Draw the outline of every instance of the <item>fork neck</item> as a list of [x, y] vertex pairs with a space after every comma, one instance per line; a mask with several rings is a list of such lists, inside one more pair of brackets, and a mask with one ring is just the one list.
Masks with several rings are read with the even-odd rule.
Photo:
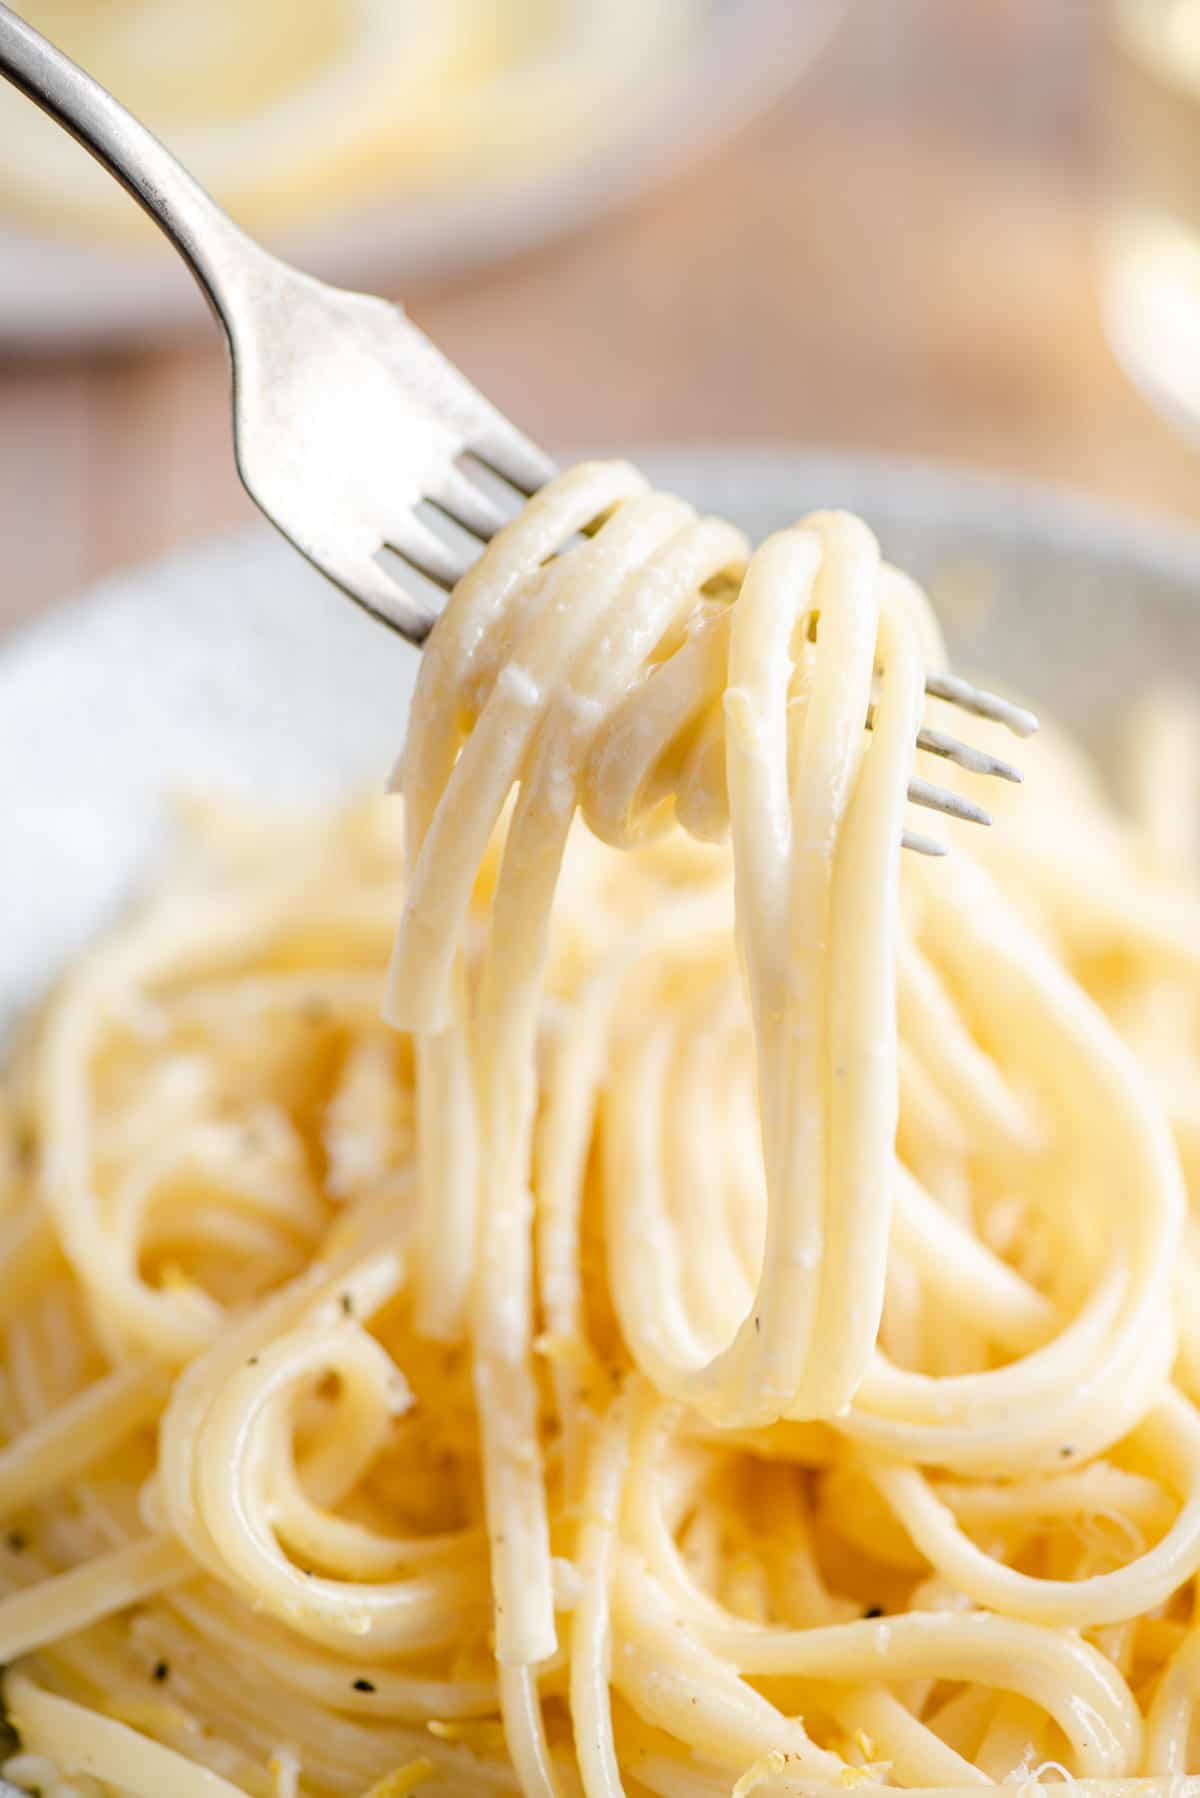
[[231, 313], [249, 269], [268, 254], [243, 233], [162, 143], [103, 87], [10, 8], [0, 2], [0, 73], [61, 125], [120, 182], [167, 236], [187, 263], [228, 335], [232, 325]]

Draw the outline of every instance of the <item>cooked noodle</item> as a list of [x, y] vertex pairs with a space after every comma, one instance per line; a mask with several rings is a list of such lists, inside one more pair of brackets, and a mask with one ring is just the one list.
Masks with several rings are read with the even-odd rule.
[[396, 800], [301, 824], [215, 807], [196, 815], [184, 864], [138, 914], [69, 970], [15, 1061], [3, 1108], [0, 1644], [17, 1779], [51, 1793], [115, 1791], [143, 1798], [403, 1798], [407, 1792], [680, 1798], [1075, 1778], [1080, 1792], [1200, 1798], [1193, 1719], [1200, 1688], [1200, 1330], [1192, 1303], [1200, 1242], [1186, 1193], [1200, 1184], [1200, 918], [1193, 842], [1157, 794], [1195, 752], [1182, 708], [1141, 723], [1135, 819], [1121, 822], [1063, 741], [1036, 745], [1029, 784], [941, 864], [900, 851], [927, 678], [942, 656], [927, 604], [853, 517], [818, 513], [750, 553], [739, 534], [608, 463], [573, 470], [532, 501], [461, 584], [424, 653]]

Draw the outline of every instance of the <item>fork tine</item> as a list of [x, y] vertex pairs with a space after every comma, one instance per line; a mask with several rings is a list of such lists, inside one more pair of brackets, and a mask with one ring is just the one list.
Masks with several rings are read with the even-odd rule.
[[940, 698], [970, 713], [1002, 724], [1014, 734], [1022, 738], [1032, 736], [1038, 730], [1038, 720], [1033, 713], [956, 676], [943, 673], [926, 676], [925, 691], [933, 697]]
[[527, 496], [533, 494], [555, 476], [557, 469], [549, 457], [499, 414], [495, 413], [478, 428], [467, 446], [471, 453], [519, 492]]
[[455, 523], [484, 542], [489, 542], [507, 521], [502, 509], [455, 465], [450, 464], [427, 483], [427, 497]]
[[1000, 778], [1020, 785], [1024, 778], [1020, 770], [1008, 762], [943, 733], [923, 727], [918, 734], [917, 743], [919, 748], [956, 764], [971, 772]]
[[409, 515], [387, 534], [387, 545], [419, 572], [449, 592], [475, 560], [475, 550], [467, 548], [457, 549], [441, 539], [415, 516]]
[[369, 556], [321, 560], [310, 556], [320, 571], [373, 617], [414, 644], [422, 644], [436, 620], [440, 609], [431, 603], [423, 604], [406, 592], [388, 572]]
[[[916, 738], [917, 748], [947, 760], [973, 773], [1000, 778], [1016, 784], [1023, 784], [1024, 777], [1019, 769], [1005, 760], [980, 750], [958, 739], [927, 727], [921, 727]], [[876, 708], [873, 704], [868, 710], [867, 729], [874, 729]]]
[[948, 852], [946, 845], [937, 840], [905, 829], [902, 836], [902, 847], [927, 856], [936, 857], [945, 856]]
[[982, 825], [990, 825], [992, 821], [990, 814], [972, 800], [914, 776], [910, 780], [907, 791], [909, 800], [916, 805], [938, 811], [961, 820]]

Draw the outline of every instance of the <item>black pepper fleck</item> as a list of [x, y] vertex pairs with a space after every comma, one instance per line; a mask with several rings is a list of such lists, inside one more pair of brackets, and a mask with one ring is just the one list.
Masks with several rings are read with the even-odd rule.
[[155, 1683], [161, 1683], [165, 1682], [169, 1674], [169, 1664], [164, 1660], [159, 1660], [153, 1668], [151, 1677]]
[[357, 1691], [370, 1694], [376, 1691], [375, 1685], [368, 1679], [360, 1676], [353, 1681], [353, 1689]]
[[873, 1605], [866, 1610], [864, 1614], [866, 1619], [876, 1619], [881, 1618], [884, 1614], [883, 1606]]
[[354, 1305], [352, 1295], [344, 1291], [340, 1296], [340, 1303], [341, 1309], [344, 1315], [349, 1316], [353, 1314]]
[[1075, 1452], [1073, 1445], [1064, 1445], [1060, 1447], [1059, 1453], [1062, 1458], [1070, 1458]]

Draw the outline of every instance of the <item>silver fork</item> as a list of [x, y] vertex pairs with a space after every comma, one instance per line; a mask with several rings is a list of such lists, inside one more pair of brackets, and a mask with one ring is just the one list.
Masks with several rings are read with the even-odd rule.
[[[552, 461], [479, 393], [397, 306], [382, 299], [330, 287], [278, 260], [240, 230], [154, 135], [87, 74], [8, 7], [0, 3], [0, 72], [73, 135], [137, 200], [185, 259], [223, 328], [231, 362], [235, 453], [240, 479], [263, 513], [322, 573], [379, 620], [419, 647], [428, 634], [449, 591], [510, 514], [518, 498], [535, 493], [556, 471]], [[1037, 725], [1031, 715], [955, 677], [930, 676], [928, 693], [1027, 736]], [[923, 729], [918, 746], [978, 773], [1020, 780], [1013, 766], [938, 731]], [[985, 825], [990, 814], [963, 796], [914, 777], [908, 794], [916, 804]], [[941, 843], [907, 832], [905, 846], [931, 855], [945, 852]], [[411, 573], [402, 581], [379, 560], [387, 550]]]

